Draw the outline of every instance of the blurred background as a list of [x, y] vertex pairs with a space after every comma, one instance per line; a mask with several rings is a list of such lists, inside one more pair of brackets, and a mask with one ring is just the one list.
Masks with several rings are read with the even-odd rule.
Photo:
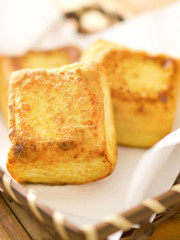
[[[84, 33], [91, 33], [103, 30], [111, 25], [141, 13], [147, 11], [151, 10], [156, 9], [169, 4], [176, 1], [174, 0], [153, 0], [149, 1], [145, 0], [67, 0], [55, 0], [59, 7], [60, 11], [62, 11], [65, 15], [70, 21], [74, 22], [74, 26], [76, 26], [76, 29]], [[73, 20], [78, 20], [76, 21]]]
[[153, 0], [149, 1], [145, 0], [15, 0], [0, 0], [0, 55], [18, 55], [23, 54], [29, 50], [36, 49], [41, 49], [53, 48], [70, 44], [77, 41], [81, 41], [88, 36], [104, 30], [114, 25], [125, 21], [133, 17], [149, 11], [163, 7], [177, 1], [178, 0]]

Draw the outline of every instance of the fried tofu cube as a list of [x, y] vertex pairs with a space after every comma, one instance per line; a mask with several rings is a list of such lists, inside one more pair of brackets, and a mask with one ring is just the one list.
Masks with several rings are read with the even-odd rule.
[[98, 180], [107, 176], [112, 172], [115, 166], [117, 158], [117, 146], [115, 134], [115, 129], [109, 88], [106, 80], [106, 76], [102, 67], [96, 64], [85, 65], [80, 63], [68, 65], [59, 68], [50, 70], [40, 69], [33, 70], [31, 69], [23, 70], [12, 73], [11, 78], [9, 105], [9, 135], [11, 144], [8, 155], [7, 166], [8, 171], [17, 182], [25, 182], [55, 184], [80, 184]]
[[179, 81], [179, 64], [177, 60], [165, 55], [151, 55], [147, 53], [139, 51], [134, 51], [122, 46], [103, 40], [98, 40], [87, 49], [82, 56], [81, 62], [90, 62], [95, 60], [101, 64], [106, 70], [107, 77], [110, 87], [112, 100], [114, 111], [118, 144], [136, 147], [141, 147], [145, 148], [150, 147], [161, 139], [171, 131], [175, 116]]
[[35, 52], [31, 51], [24, 55], [23, 56], [13, 57], [4, 56], [0, 57], [0, 109], [4, 115], [6, 122], [8, 118], [8, 98], [9, 80], [10, 74], [14, 71], [15, 71], [26, 68], [49, 68], [47, 69], [53, 68], [60, 67], [64, 65], [72, 63], [78, 61], [78, 60], [80, 56], [80, 51], [77, 47], [67, 47], [54, 50], [44, 51]]

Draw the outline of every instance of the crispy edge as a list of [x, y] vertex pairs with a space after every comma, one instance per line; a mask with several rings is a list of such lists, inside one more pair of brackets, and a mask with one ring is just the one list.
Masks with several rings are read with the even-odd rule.
[[[11, 82], [10, 89], [11, 87], [10, 102], [9, 110], [10, 112], [9, 124], [10, 134], [11, 144], [14, 145], [12, 144], [16, 143], [16, 135], [15, 116], [15, 96], [16, 86], [21, 83], [24, 79], [25, 78], [37, 71], [37, 70], [29, 69], [25, 70], [22, 70], [15, 72], [11, 74]], [[104, 156], [107, 162], [109, 162], [109, 163], [111, 167], [108, 175], [111, 173], [114, 167], [115, 162], [113, 161], [112, 163], [112, 155], [111, 157], [107, 148], [108, 144], [107, 137], [107, 131], [105, 133], [106, 135], [106, 146]], [[11, 150], [9, 153], [9, 158], [7, 159], [11, 160], [7, 163], [7, 169], [9, 169], [9, 167], [12, 161], [12, 147]], [[101, 86], [103, 89], [102, 82], [102, 78], [101, 73], [99, 76], [101, 80]], [[45, 70], [41, 69], [40, 69], [38, 71], [42, 73], [42, 75]], [[107, 130], [106, 126], [105, 127], [106, 122], [104, 118], [104, 127]], [[103, 80], [103, 84], [108, 84], [105, 82], [105, 77]], [[12, 170], [11, 173], [14, 178], [16, 178], [16, 176], [14, 176]], [[105, 112], [105, 105], [103, 100], [104, 110]], [[59, 70], [58, 69], [54, 69], [55, 72]], [[102, 67], [100, 72], [99, 70], [98, 73], [98, 74], [102, 71]], [[77, 66], [79, 66], [79, 64], [74, 65]], [[65, 67], [63, 68], [67, 68], [69, 67]], [[94, 68], [95, 64], [93, 67]], [[106, 96], [107, 98], [107, 93]], [[110, 95], [109, 98], [110, 100]], [[113, 168], [112, 166], [113, 164]]]

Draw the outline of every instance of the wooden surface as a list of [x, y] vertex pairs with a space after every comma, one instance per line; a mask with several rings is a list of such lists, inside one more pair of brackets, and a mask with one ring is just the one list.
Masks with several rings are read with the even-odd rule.
[[[46, 230], [37, 222], [35, 220], [32, 215], [28, 213], [20, 206], [13, 201], [11, 201], [0, 194], [0, 240], [54, 240]], [[179, 212], [169, 219], [159, 225], [155, 229], [155, 230], [149, 240], [180, 240], [180, 205], [177, 212]]]
[[179, 212], [173, 216], [169, 219], [164, 222], [161, 223], [155, 230], [149, 240], [180, 240], [180, 205], [177, 210]]
[[[20, 227], [21, 229], [20, 235], [25, 236], [22, 234], [26, 233], [29, 237], [30, 238], [19, 238], [17, 237], [15, 231], [14, 234], [17, 238], [7, 238], [8, 239], [14, 239], [19, 240], [24, 239], [24, 240], [28, 239], [39, 240], [53, 240], [53, 236], [52, 238], [47, 231], [36, 221], [33, 215], [29, 213], [19, 205], [15, 202], [10, 200], [6, 197], [1, 194], [0, 195], [0, 211], [2, 207], [2, 211], [4, 208], [4, 215], [7, 215], [7, 223], [10, 223], [10, 221], [8, 217], [13, 217], [13, 220], [15, 217], [14, 227], [10, 224], [12, 229], [17, 226], [18, 230]], [[0, 216], [0, 231], [1, 231], [1, 227], [5, 230], [3, 231], [8, 231], [7, 227], [3, 225], [3, 218], [2, 220]], [[0, 234], [0, 240], [7, 240], [4, 238], [1, 239], [1, 233]], [[1, 212], [0, 215], [1, 217]]]
[[10, 209], [6, 204], [1, 195], [0, 196], [0, 240], [28, 240], [32, 239], [20, 223], [14, 215]]

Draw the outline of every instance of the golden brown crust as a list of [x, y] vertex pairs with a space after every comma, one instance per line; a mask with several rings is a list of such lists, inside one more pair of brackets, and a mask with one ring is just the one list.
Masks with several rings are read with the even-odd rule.
[[145, 52], [139, 51], [134, 51], [110, 42], [102, 40], [99, 40], [91, 45], [87, 51], [83, 55], [81, 59], [83, 62], [96, 60], [98, 62], [106, 69], [106, 72], [111, 91], [112, 100], [114, 109], [118, 143], [124, 145], [140, 147], [150, 147], [171, 131], [172, 126], [175, 115], [179, 81], [179, 62], [171, 57], [163, 55], [151, 55]]
[[69, 46], [58, 49], [51, 50], [35, 51], [30, 51], [25, 54], [26, 55], [15, 57], [11, 57], [10, 60], [14, 70], [19, 70], [25, 68], [49, 68], [47, 69], [58, 67], [78, 61], [80, 57], [81, 53], [79, 48], [74, 46]]
[[[98, 180], [110, 174], [114, 168], [116, 161], [116, 148], [115, 133], [112, 114], [110, 98], [107, 85], [105, 75], [102, 68], [96, 64], [87, 65], [77, 64], [68, 65], [61, 68], [49, 70], [41, 69], [31, 70], [31, 69], [14, 72], [11, 77], [11, 81], [9, 107], [9, 136], [11, 144], [10, 150], [8, 156], [7, 168], [14, 179], [21, 182], [65, 183], [78, 184]], [[108, 124], [111, 124], [111, 131], [107, 134]], [[107, 146], [111, 144], [111, 149]], [[108, 111], [108, 115], [104, 112]]]
[[0, 99], [0, 107], [7, 121], [7, 106], [8, 98], [9, 78], [10, 74], [14, 71], [15, 71], [26, 68], [53, 68], [58, 67], [78, 61], [79, 58], [81, 53], [79, 49], [80, 48], [78, 48], [74, 46], [69, 46], [62, 48], [53, 50], [43, 51], [31, 51], [22, 56], [14, 57], [9, 57], [5, 56], [0, 58], [0, 84], [2, 91]]

